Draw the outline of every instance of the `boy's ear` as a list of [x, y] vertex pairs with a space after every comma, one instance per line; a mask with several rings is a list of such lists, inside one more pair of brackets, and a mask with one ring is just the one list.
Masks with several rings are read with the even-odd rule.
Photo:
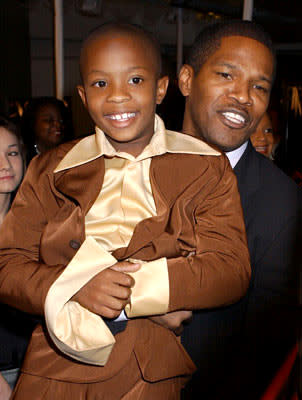
[[156, 104], [161, 104], [166, 94], [169, 82], [169, 80], [168, 76], [164, 76], [160, 78], [159, 78], [157, 82], [156, 100]]
[[191, 91], [194, 74], [194, 70], [193, 69], [190, 65], [184, 64], [181, 69], [179, 73], [179, 88], [184, 97], [186, 97], [190, 95]]
[[82, 85], [78, 85], [77, 88], [78, 93], [82, 101], [82, 102], [87, 109], [87, 103], [85, 91], [84, 87]]

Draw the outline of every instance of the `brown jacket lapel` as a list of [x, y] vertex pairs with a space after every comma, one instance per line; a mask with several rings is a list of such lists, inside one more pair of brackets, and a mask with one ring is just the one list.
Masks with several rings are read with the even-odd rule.
[[102, 187], [104, 176], [104, 161], [103, 157], [99, 157], [92, 161], [76, 167], [61, 171], [55, 174], [54, 183], [57, 190], [69, 199], [73, 199], [81, 208], [85, 216], [95, 201]]

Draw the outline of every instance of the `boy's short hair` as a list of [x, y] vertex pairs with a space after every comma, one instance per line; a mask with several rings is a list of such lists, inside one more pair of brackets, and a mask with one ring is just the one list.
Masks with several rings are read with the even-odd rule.
[[122, 22], [107, 22], [97, 27], [90, 32], [87, 37], [83, 42], [82, 47], [82, 51], [90, 41], [98, 37], [103, 34], [110, 32], [122, 33], [139, 36], [149, 44], [153, 50], [156, 61], [158, 66], [158, 70], [157, 74], [160, 78], [162, 71], [162, 64], [160, 44], [156, 37], [150, 32], [138, 25]]
[[227, 21], [213, 23], [205, 27], [196, 38], [190, 50], [187, 58], [187, 62], [193, 69], [196, 75], [199, 72], [202, 66], [214, 52], [219, 49], [222, 38], [230, 36], [242, 36], [256, 40], [268, 48], [273, 57], [274, 65], [274, 71], [275, 69], [275, 53], [271, 39], [268, 33], [264, 31], [262, 27], [254, 22], [241, 20], [229, 20]]

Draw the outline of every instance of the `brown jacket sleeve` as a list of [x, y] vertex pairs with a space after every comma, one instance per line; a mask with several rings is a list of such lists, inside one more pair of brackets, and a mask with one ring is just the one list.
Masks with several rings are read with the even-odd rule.
[[51, 285], [58, 277], [64, 269], [64, 265], [49, 266], [39, 261], [39, 250], [40, 242], [43, 230], [47, 223], [43, 202], [43, 198], [50, 197], [47, 192], [46, 175], [41, 173], [43, 170], [43, 163], [39, 166], [37, 158], [31, 162], [23, 182], [19, 189], [11, 209], [7, 215], [1, 227], [0, 236], [0, 301], [29, 313], [43, 315], [43, 309], [46, 295]]
[[217, 180], [213, 174], [201, 191], [199, 203], [194, 211], [194, 217], [196, 245], [196, 254], [186, 257], [180, 257], [168, 260], [170, 291], [170, 298], [169, 311], [174, 311], [180, 309], [193, 309], [210, 308], [229, 304], [238, 300], [246, 293], [249, 283], [251, 271], [241, 204], [236, 179], [226, 157], [213, 158], [213, 162], [217, 164], [215, 170], [221, 172]]

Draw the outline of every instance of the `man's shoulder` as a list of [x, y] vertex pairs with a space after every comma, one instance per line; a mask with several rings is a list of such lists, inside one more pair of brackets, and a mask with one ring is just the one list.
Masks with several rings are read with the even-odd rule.
[[297, 216], [300, 208], [299, 201], [299, 191], [298, 187], [293, 180], [289, 177], [270, 160], [253, 150], [241, 162], [241, 169], [240, 173], [235, 169], [238, 182], [238, 186], [242, 200], [243, 209], [253, 220], [268, 221], [273, 225], [279, 225], [284, 223], [291, 218]]
[[289, 177], [278, 167], [270, 160], [264, 156], [258, 153], [253, 149], [249, 151], [247, 156], [242, 158], [242, 162], [246, 171], [246, 175], [236, 174], [237, 178], [241, 185], [249, 186], [252, 182], [257, 183], [257, 190], [262, 192], [262, 194], [269, 192], [273, 195], [277, 193], [281, 196], [283, 195], [287, 197], [298, 192], [298, 188], [294, 181]]

